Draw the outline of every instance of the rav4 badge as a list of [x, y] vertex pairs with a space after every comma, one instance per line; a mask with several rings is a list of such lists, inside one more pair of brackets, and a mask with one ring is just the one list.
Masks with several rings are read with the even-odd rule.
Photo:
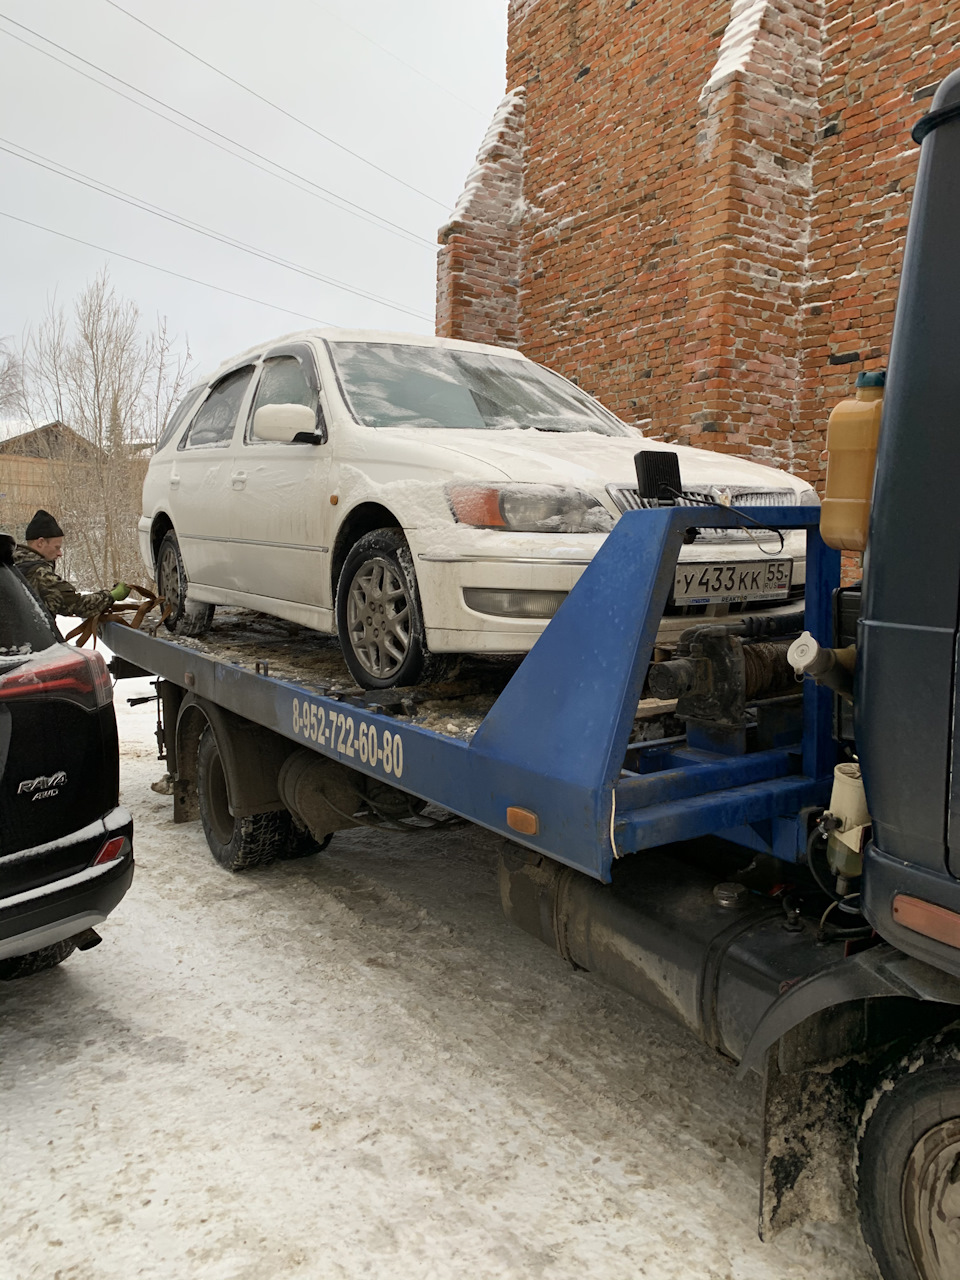
[[30, 794], [32, 800], [44, 799], [57, 795], [60, 787], [66, 784], [68, 778], [64, 770], [49, 776], [40, 776], [33, 779], [21, 781], [18, 788], [18, 794]]

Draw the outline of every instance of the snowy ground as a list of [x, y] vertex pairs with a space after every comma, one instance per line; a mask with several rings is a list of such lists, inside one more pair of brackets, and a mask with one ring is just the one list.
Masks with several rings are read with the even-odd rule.
[[135, 814], [138, 870], [130, 893], [103, 929], [104, 944], [45, 975], [0, 987], [0, 1088], [2, 1095], [0, 1274], [4, 1280], [375, 1278], [379, 1280], [581, 1280], [861, 1280], [873, 1274], [853, 1227], [794, 1230], [765, 1246], [755, 1236], [759, 1090], [665, 1019], [564, 965], [543, 946], [502, 920], [496, 896], [494, 839], [480, 832], [405, 837], [363, 831], [339, 835], [322, 856], [232, 877], [212, 863], [198, 824], [173, 826], [171, 800], [148, 790], [160, 772], [152, 740], [153, 709], [126, 707], [134, 681], [117, 687], [123, 752], [123, 800]]

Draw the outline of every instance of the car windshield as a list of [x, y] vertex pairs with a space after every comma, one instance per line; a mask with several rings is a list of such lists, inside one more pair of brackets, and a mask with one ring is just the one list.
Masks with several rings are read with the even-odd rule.
[[409, 427], [491, 430], [532, 429], [557, 432], [589, 432], [610, 436], [630, 435], [631, 429], [591, 398], [564, 379], [531, 362], [482, 352], [380, 343], [341, 342], [328, 344], [343, 394], [354, 419], [372, 428]]

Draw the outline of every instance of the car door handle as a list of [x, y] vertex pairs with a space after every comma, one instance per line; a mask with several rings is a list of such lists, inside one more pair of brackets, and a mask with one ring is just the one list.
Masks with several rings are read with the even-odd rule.
[[242, 490], [245, 486], [247, 478], [247, 473], [241, 470], [231, 474], [232, 487], [236, 490]]
[[180, 478], [178, 474], [170, 474], [169, 479], [169, 486], [172, 488], [178, 488], [180, 484]]

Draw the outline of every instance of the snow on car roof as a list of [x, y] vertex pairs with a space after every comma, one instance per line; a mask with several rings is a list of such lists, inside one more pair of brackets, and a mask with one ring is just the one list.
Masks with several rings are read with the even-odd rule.
[[296, 331], [275, 336], [236, 354], [220, 364], [203, 382], [209, 382], [248, 359], [254, 359], [266, 349], [282, 344], [300, 341], [307, 341], [387, 343], [401, 345], [479, 351], [519, 360], [528, 359], [523, 354], [511, 348], [436, 336], [375, 330], [328, 327]]

